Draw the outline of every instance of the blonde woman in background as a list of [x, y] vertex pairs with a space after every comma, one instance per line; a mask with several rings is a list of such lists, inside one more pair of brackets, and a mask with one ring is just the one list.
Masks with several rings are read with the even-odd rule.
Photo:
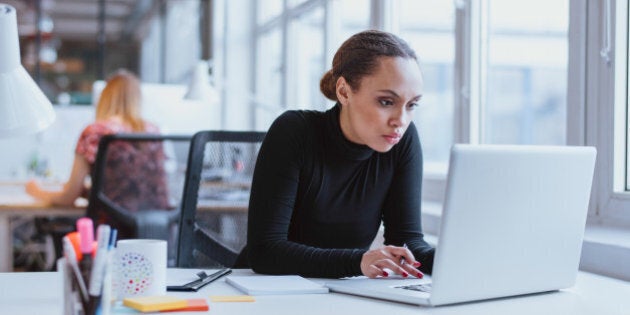
[[70, 177], [61, 190], [46, 190], [35, 180], [30, 180], [26, 185], [26, 192], [35, 198], [43, 200], [49, 204], [66, 206], [73, 205], [78, 197], [86, 195], [85, 180], [92, 172], [100, 139], [105, 135], [121, 133], [159, 133], [157, 126], [142, 119], [141, 114], [141, 100], [140, 81], [134, 74], [125, 70], [119, 70], [109, 79], [101, 94], [96, 110], [95, 121], [86, 127], [82, 132], [76, 145], [75, 156]]

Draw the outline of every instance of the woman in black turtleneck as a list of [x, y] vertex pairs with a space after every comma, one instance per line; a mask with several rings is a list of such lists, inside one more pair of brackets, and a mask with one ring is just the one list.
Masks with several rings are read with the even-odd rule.
[[[338, 103], [327, 112], [309, 111], [288, 111], [276, 119], [270, 128], [260, 150], [253, 179], [249, 208], [247, 253], [250, 266], [255, 272], [273, 274], [296, 274], [312, 277], [337, 277], [363, 275], [370, 277], [387, 276], [392, 272], [406, 276], [422, 277], [422, 271], [431, 273], [434, 249], [424, 241], [421, 229], [420, 210], [422, 171], [422, 154], [418, 133], [412, 121], [412, 114], [422, 95], [423, 81], [415, 53], [403, 40], [389, 33], [377, 31], [366, 31], [354, 35], [341, 45], [334, 57], [332, 69], [323, 76], [319, 87], [326, 97]], [[382, 222], [386, 247], [368, 250]]]

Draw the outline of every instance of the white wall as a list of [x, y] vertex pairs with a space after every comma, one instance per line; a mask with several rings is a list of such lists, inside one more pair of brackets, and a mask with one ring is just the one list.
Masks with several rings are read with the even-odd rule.
[[145, 83], [142, 85], [143, 101], [143, 117], [152, 122], [158, 125], [163, 133], [176, 134], [193, 134], [198, 131], [203, 130], [216, 130], [221, 129], [221, 106], [217, 103], [213, 104], [187, 100], [183, 100], [187, 87], [183, 85], [157, 84], [149, 84]]
[[[0, 180], [22, 181], [34, 176], [28, 172], [29, 162], [35, 157], [46, 161], [49, 170], [47, 179], [58, 181], [65, 181], [69, 176], [73, 162], [76, 143], [81, 132], [87, 125], [94, 121], [94, 106], [55, 106], [56, 120], [49, 128], [39, 134], [10, 138], [0, 138]], [[182, 100], [187, 87], [182, 85], [148, 84], [144, 82], [142, 86], [143, 100], [142, 108], [144, 118], [158, 125], [162, 132], [166, 134], [192, 134], [200, 130], [220, 129], [221, 107], [217, 104], [211, 104], [194, 101]], [[98, 97], [99, 92], [95, 90], [94, 97]]]
[[13, 138], [0, 138], [0, 146], [2, 153], [0, 157], [0, 180], [24, 180], [30, 177], [27, 170], [29, 162], [36, 156], [47, 161], [50, 171], [49, 178], [55, 180], [64, 180], [68, 177], [72, 164], [76, 142], [82, 129], [94, 119], [94, 111], [92, 106], [71, 106], [67, 107], [55, 106], [56, 120], [50, 127], [41, 133]]

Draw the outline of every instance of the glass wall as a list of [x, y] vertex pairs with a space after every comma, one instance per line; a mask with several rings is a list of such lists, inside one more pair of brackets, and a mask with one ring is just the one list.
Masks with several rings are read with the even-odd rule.
[[168, 83], [186, 83], [192, 67], [201, 56], [201, 13], [200, 5], [204, 0], [128, 0], [106, 1], [89, 1], [59, 0], [3, 0], [17, 9], [21, 56], [23, 64], [53, 104], [92, 104], [92, 85], [95, 80], [102, 80], [119, 68], [125, 68], [139, 75], [145, 82]]

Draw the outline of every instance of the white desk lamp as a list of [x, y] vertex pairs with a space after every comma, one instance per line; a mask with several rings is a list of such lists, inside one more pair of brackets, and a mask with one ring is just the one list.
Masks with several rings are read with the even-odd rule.
[[0, 137], [7, 137], [38, 132], [48, 127], [55, 120], [55, 113], [50, 102], [20, 63], [20, 57], [16, 13], [15, 7], [0, 3]]
[[208, 71], [209, 69], [209, 65], [208, 61], [200, 60], [194, 68], [190, 83], [187, 91], [183, 99], [201, 101], [206, 103], [215, 104], [219, 102], [219, 97], [217, 92], [214, 87], [210, 84]]

